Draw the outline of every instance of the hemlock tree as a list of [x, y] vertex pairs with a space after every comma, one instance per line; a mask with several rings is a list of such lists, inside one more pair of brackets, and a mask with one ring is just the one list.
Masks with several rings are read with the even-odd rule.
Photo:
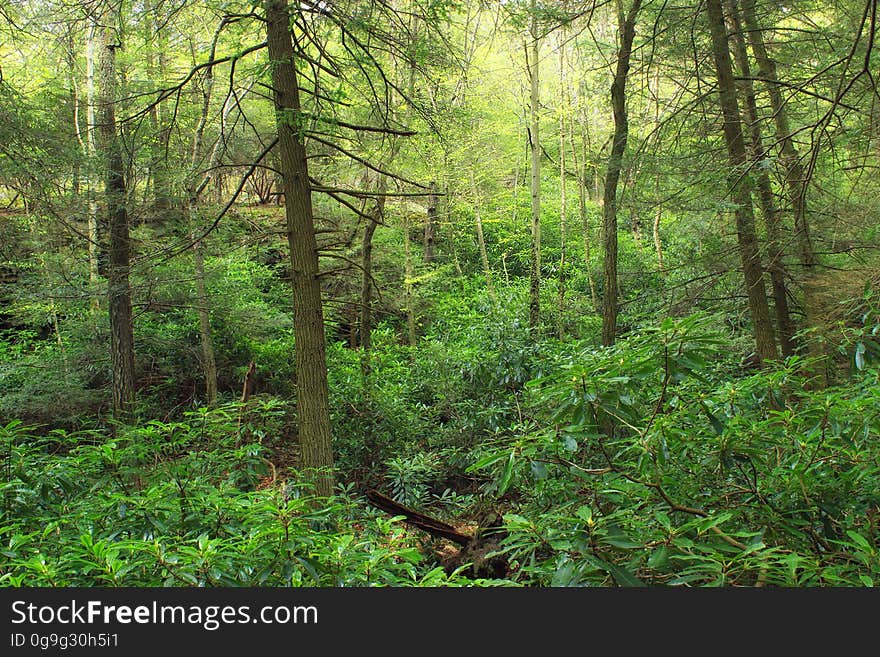
[[746, 172], [749, 161], [733, 73], [727, 34], [721, 0], [706, 0], [706, 14], [710, 29], [713, 55], [718, 84], [718, 99], [723, 118], [723, 130], [729, 161], [728, 186], [735, 205], [734, 213], [738, 245], [751, 318], [757, 356], [761, 361], [778, 357], [764, 282], [750, 188]]
[[103, 157], [106, 176], [105, 181], [106, 212], [108, 224], [108, 265], [107, 269], [108, 307], [111, 332], [112, 400], [114, 413], [123, 419], [131, 414], [134, 399], [134, 345], [130, 280], [130, 248], [129, 221], [126, 203], [126, 182], [121, 140], [116, 119], [116, 100], [119, 93], [117, 84], [116, 51], [123, 44], [116, 42], [119, 33], [116, 29], [120, 17], [112, 3], [107, 3], [102, 15], [96, 19], [100, 31], [99, 79], [97, 103], [99, 111], [100, 153]]
[[297, 416], [303, 468], [319, 472], [315, 479], [315, 494], [328, 497], [333, 491], [333, 454], [330, 426], [324, 324], [318, 264], [318, 255], [308, 167], [303, 137], [303, 121], [294, 51], [290, 31], [291, 18], [285, 0], [266, 0], [264, 4], [268, 51], [270, 63], [278, 138], [277, 156], [285, 197], [286, 232], [290, 251], [291, 277], [292, 281], [297, 392]]

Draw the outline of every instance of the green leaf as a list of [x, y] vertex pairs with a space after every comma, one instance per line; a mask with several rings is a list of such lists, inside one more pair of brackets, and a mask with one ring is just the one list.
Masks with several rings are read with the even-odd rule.
[[613, 535], [602, 538], [600, 542], [611, 546], [623, 549], [633, 549], [642, 548], [643, 545], [633, 541], [627, 537], [622, 535]]
[[591, 507], [586, 505], [580, 507], [576, 512], [576, 516], [587, 523], [591, 523], [593, 515]]
[[471, 473], [499, 461], [509, 454], [505, 450], [485, 457], [472, 464], [466, 468], [465, 473]]
[[874, 549], [870, 543], [865, 537], [858, 533], [852, 530], [847, 530], [847, 535], [861, 548], [867, 552], [873, 553]]
[[516, 450], [511, 450], [507, 463], [506, 463], [498, 484], [498, 496], [503, 495], [507, 490], [511, 482], [515, 460]]
[[699, 401], [712, 426], [717, 435], [722, 435], [724, 431], [724, 425], [709, 409], [705, 402]]
[[668, 549], [665, 545], [661, 545], [653, 551], [648, 560], [648, 566], [651, 568], [662, 568], [668, 563]]
[[642, 587], [647, 586], [638, 577], [629, 571], [613, 564], [609, 564], [609, 571], [620, 587]]

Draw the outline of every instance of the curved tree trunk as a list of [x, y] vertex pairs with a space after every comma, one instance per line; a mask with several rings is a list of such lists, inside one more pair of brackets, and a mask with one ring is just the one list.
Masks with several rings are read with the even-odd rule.
[[778, 356], [774, 338], [759, 252], [752, 201], [747, 179], [744, 174], [748, 164], [748, 158], [737, 97], [721, 0], [706, 0], [706, 10], [711, 32], [713, 53], [718, 83], [720, 107], [723, 115], [723, 131], [728, 153], [729, 165], [728, 184], [736, 208], [734, 212], [739, 250], [753, 328], [757, 355], [760, 360], [774, 359]]
[[618, 302], [617, 262], [618, 248], [617, 221], [617, 189], [628, 137], [628, 120], [626, 102], [626, 86], [630, 65], [630, 59], [635, 32], [635, 21], [641, 5], [641, 0], [634, 0], [625, 17], [621, 8], [619, 17], [620, 43], [616, 70], [611, 89], [611, 97], [615, 128], [607, 168], [603, 199], [604, 270], [602, 345], [608, 346], [613, 345], [616, 337]]
[[320, 471], [314, 478], [316, 495], [329, 497], [333, 490], [333, 457], [330, 425], [324, 323], [318, 265], [318, 254], [305, 148], [300, 136], [301, 109], [292, 41], [289, 29], [290, 17], [285, 0], [265, 0], [268, 54], [270, 59], [278, 136], [277, 156], [285, 195], [286, 230], [289, 244], [293, 293], [295, 352], [295, 366], [297, 381], [297, 420], [303, 467], [310, 472]]

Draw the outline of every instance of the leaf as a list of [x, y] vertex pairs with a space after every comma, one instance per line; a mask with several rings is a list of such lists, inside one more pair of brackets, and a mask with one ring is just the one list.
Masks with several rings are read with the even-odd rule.
[[423, 560], [424, 556], [418, 549], [414, 548], [406, 548], [396, 552], [397, 556], [411, 563], [416, 564]]
[[700, 405], [701, 405], [711, 424], [717, 435], [721, 436], [724, 432], [724, 426], [721, 422], [709, 409], [705, 402], [700, 401]]
[[874, 549], [866, 538], [860, 534], [852, 530], [847, 530], [847, 534], [860, 548], [869, 553], [873, 553]]
[[510, 453], [508, 460], [505, 466], [498, 484], [498, 496], [503, 495], [507, 490], [511, 482], [516, 451], [512, 450]]
[[662, 568], [668, 561], [668, 549], [665, 545], [661, 545], [653, 551], [647, 562], [650, 568]]
[[623, 549], [631, 549], [642, 548], [643, 545], [635, 542], [623, 535], [613, 535], [600, 539], [602, 543]]
[[590, 506], [584, 506], [580, 507], [576, 512], [576, 516], [582, 520], [588, 523], [592, 523], [593, 512]]
[[642, 587], [647, 586], [639, 578], [628, 570], [614, 564], [608, 563], [608, 571], [620, 587]]
[[475, 471], [497, 462], [507, 456], [507, 452], [503, 451], [485, 457], [467, 467], [465, 471], [467, 473], [471, 473]]
[[564, 449], [569, 452], [574, 452], [578, 449], [577, 441], [572, 436], [568, 435], [564, 435], [562, 439]]

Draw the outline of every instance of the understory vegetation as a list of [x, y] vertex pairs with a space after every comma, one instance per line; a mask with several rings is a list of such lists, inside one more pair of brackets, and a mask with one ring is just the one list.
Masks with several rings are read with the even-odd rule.
[[[759, 370], [743, 367], [735, 336], [719, 316], [702, 313], [638, 325], [609, 350], [591, 340], [528, 340], [528, 331], [479, 297], [455, 290], [439, 301], [433, 328], [416, 349], [399, 345], [391, 328], [376, 330], [371, 378], [361, 379], [357, 352], [337, 342], [329, 352], [335, 449], [342, 474], [334, 500], [314, 507], [309, 486], [297, 473], [289, 419], [295, 409], [273, 382], [288, 380], [291, 365], [279, 356], [261, 392], [245, 405], [231, 400], [211, 409], [189, 405], [171, 417], [153, 419], [160, 408], [143, 403], [138, 423], [120, 424], [81, 416], [47, 426], [60, 397], [52, 387], [28, 391], [30, 421], [14, 420], [2, 427], [2, 578], [5, 585], [78, 586], [233, 585], [237, 586], [500, 585], [873, 585], [880, 575], [876, 538], [880, 482], [880, 403], [877, 299], [871, 293], [849, 305], [853, 322], [840, 327], [832, 385], [816, 385], [819, 365], [800, 355]], [[478, 525], [491, 513], [502, 516], [497, 551], [511, 566], [505, 579], [468, 579], [467, 565], [449, 566], [437, 541], [368, 506], [362, 495], [371, 486], [405, 504], [450, 522]], [[68, 381], [81, 346], [65, 336], [65, 353], [52, 341], [5, 344], [31, 356], [6, 366], [6, 379], [35, 367], [37, 352], [45, 381]], [[277, 346], [258, 345], [262, 363], [291, 347], [281, 339]], [[187, 378], [183, 360], [168, 360], [172, 377]], [[175, 320], [155, 329], [173, 335]], [[468, 331], [446, 333], [463, 320]], [[229, 316], [262, 307], [255, 302]], [[514, 305], [518, 290], [504, 290]]]

